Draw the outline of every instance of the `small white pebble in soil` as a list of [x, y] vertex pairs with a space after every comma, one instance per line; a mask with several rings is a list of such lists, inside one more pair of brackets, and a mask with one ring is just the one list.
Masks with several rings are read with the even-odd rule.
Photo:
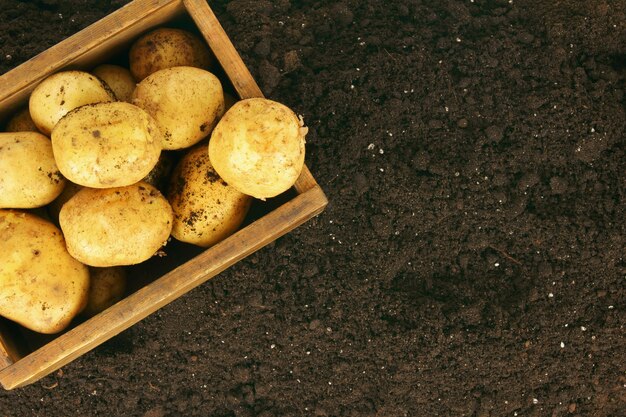
[[276, 345], [275, 344], [271, 344], [270, 347], [272, 349], [274, 349]]
[[549, 293], [548, 296], [549, 298], [553, 298], [554, 296], [554, 294], [553, 293]]
[[382, 154], [380, 155], [384, 154], [384, 150], [382, 148], [380, 149], [379, 150], [379, 154]]
[[584, 326], [581, 326], [581, 331], [585, 331], [588, 329]]
[[367, 148], [367, 150], [373, 150], [375, 148], [375, 144], [374, 143], [370, 143]]
[[590, 133], [595, 133], [595, 129], [596, 128], [592, 127], [591, 126]]
[[565, 347], [565, 343], [563, 342], [561, 342], [560, 345], [561, 348], [564, 348]]
[[532, 400], [533, 404], [538, 404], [538, 402], [539, 402], [537, 398], [533, 398]]
[[12, 55], [8, 54], [4, 57], [8, 60], [11, 60], [12, 59]]
[[494, 264], [495, 267], [499, 267], [501, 265], [497, 262], [495, 263]]
[[355, 86], [351, 84], [350, 87], [352, 89], [356, 88], [355, 87]]
[[608, 308], [608, 309], [612, 309], [615, 307], [613, 305], [609, 305]]

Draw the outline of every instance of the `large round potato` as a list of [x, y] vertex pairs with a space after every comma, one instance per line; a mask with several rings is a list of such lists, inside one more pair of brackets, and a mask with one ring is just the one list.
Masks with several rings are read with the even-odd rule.
[[88, 187], [103, 188], [126, 186], [139, 181], [149, 173], [158, 161], [163, 141], [161, 131], [152, 118], [143, 110], [129, 103], [121, 102], [109, 102], [79, 107], [67, 115], [55, 127], [51, 136], [54, 155], [61, 173], [74, 183]]
[[7, 132], [40, 132], [31, 117], [28, 107], [27, 107], [15, 113], [7, 122], [6, 129]]
[[168, 202], [156, 188], [144, 182], [140, 182], [129, 186], [105, 189], [84, 188], [62, 206], [59, 217], [59, 222], [65, 236], [67, 247], [70, 254], [80, 261], [91, 266], [101, 267], [136, 264], [145, 261], [154, 255], [168, 239], [171, 232], [173, 219], [172, 210]]
[[199, 38], [187, 31], [173, 28], [159, 28], [142, 36], [132, 45], [129, 56], [130, 70], [137, 81], [141, 81], [150, 74], [163, 69], [179, 66], [188, 66], [206, 69], [210, 68], [214, 60], [213, 56], [207, 45]]
[[201, 69], [190, 67], [175, 67], [158, 71], [149, 76], [138, 84], [133, 94], [132, 103], [146, 110], [154, 118], [164, 134], [163, 148], [169, 150], [180, 149], [190, 147], [209, 135], [217, 122], [224, 112], [224, 98], [222, 86], [218, 78], [214, 74]]
[[248, 211], [252, 198], [240, 192], [225, 183], [215, 171], [211, 165], [205, 146], [203, 145], [192, 149], [182, 158], [172, 175], [168, 197], [174, 213], [174, 222], [172, 232], [172, 236], [181, 241], [204, 247], [208, 247], [230, 235], [241, 225]]
[[287, 190], [295, 183], [303, 167], [305, 154], [305, 138], [307, 129], [291, 109], [277, 102], [262, 98], [253, 98], [240, 101], [234, 104], [218, 123], [213, 132], [209, 144], [209, 154], [211, 162], [219, 175], [230, 185], [242, 192], [260, 199], [273, 197]]
[[49, 76], [34, 89], [29, 100], [29, 106], [30, 114], [34, 123], [42, 133], [49, 135], [58, 121], [70, 111], [82, 105], [103, 102], [115, 101], [115, 95], [108, 86], [97, 77], [84, 71], [64, 71]]
[[11, 133], [0, 133], [0, 208], [31, 208], [43, 206], [56, 198], [62, 191], [66, 182], [65, 178], [60, 173], [54, 158], [52, 147], [49, 139], [40, 133], [30, 132], [13, 132]]
[[67, 327], [72, 319], [82, 310], [86, 303], [89, 286], [89, 275], [88, 268], [70, 256], [66, 249], [65, 243], [60, 230], [52, 224], [31, 214], [10, 210], [0, 210], [0, 239], [2, 246], [0, 253], [0, 315], [14, 321], [31, 330], [42, 333], [56, 333]]
[[105, 82], [111, 89], [114, 93], [117, 99], [121, 101], [130, 102], [132, 93], [136, 85], [135, 79], [134, 78], [128, 69], [117, 65], [103, 64], [93, 69], [91, 72]]

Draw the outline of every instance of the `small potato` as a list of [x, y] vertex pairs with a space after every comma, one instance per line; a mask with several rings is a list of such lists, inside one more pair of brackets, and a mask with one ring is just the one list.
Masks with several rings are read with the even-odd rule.
[[14, 132], [10, 133], [0, 133], [0, 208], [34, 208], [48, 204], [61, 193], [66, 183], [65, 179], [60, 173], [54, 158], [52, 146], [49, 139], [40, 133], [32, 132]]
[[172, 232], [172, 236], [181, 241], [204, 247], [213, 245], [236, 231], [246, 217], [252, 198], [241, 193], [224, 182], [217, 174], [211, 165], [205, 146], [201, 145], [190, 150], [181, 160], [172, 175], [168, 197], [174, 213], [174, 222]]
[[8, 122], [6, 126], [6, 132], [40, 132], [32, 119], [28, 108], [24, 108], [11, 117]]
[[31, 330], [42, 333], [56, 333], [66, 328], [70, 322], [85, 307], [89, 286], [89, 273], [88, 268], [70, 256], [67, 250], [61, 231], [51, 223], [31, 214], [10, 210], [0, 210], [0, 240], [2, 247], [0, 254], [0, 315], [14, 321]]
[[214, 61], [213, 55], [206, 44], [200, 38], [185, 30], [170, 28], [159, 28], [142, 36], [132, 45], [129, 56], [130, 70], [137, 81], [141, 81], [150, 74], [163, 69], [179, 66], [188, 66], [206, 69], [210, 69]]
[[33, 121], [39, 130], [46, 135], [50, 134], [57, 122], [71, 110], [86, 104], [115, 101], [115, 95], [107, 85], [95, 76], [83, 71], [65, 71], [51, 75], [39, 84], [31, 94], [29, 102], [29, 110]]
[[89, 289], [88, 300], [87, 304], [83, 312], [88, 317], [93, 316], [105, 310], [122, 299], [126, 290], [126, 272], [124, 268], [120, 267], [96, 268], [90, 268], [91, 284]]
[[236, 102], [219, 122], [212, 133], [209, 145], [209, 155], [216, 172], [230, 185], [244, 193], [260, 199], [273, 197], [287, 190], [295, 183], [303, 167], [305, 154], [305, 137], [308, 130], [291, 109], [279, 103], [263, 98], [253, 98]]
[[53, 131], [51, 137], [54, 154], [61, 173], [72, 182], [88, 187], [99, 188], [119, 187], [133, 184], [145, 177], [158, 162], [163, 140], [161, 132], [152, 117], [141, 109], [129, 103], [121, 102], [89, 104], [76, 109], [61, 119]]
[[117, 65], [103, 64], [93, 69], [91, 72], [105, 82], [112, 90], [119, 101], [130, 102], [132, 93], [136, 85], [136, 83], [134, 78], [128, 69]]
[[102, 267], [137, 264], [151, 258], [166, 242], [171, 232], [173, 217], [172, 210], [168, 202], [156, 188], [144, 182], [140, 182], [129, 186], [105, 189], [84, 188], [62, 206], [59, 217], [59, 222], [66, 239], [67, 248], [70, 254], [80, 261], [91, 266]]
[[217, 122], [224, 112], [224, 96], [222, 86], [218, 78], [210, 72], [201, 69], [190, 67], [175, 67], [158, 71], [150, 75], [138, 84], [133, 94], [132, 102], [146, 111], [154, 118], [164, 134], [163, 149], [172, 150], [190, 147], [209, 135]]

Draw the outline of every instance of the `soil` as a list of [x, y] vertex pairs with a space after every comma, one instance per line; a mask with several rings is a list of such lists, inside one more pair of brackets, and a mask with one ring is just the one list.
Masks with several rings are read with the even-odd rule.
[[[308, 123], [307, 164], [331, 201], [324, 213], [92, 351], [31, 386], [0, 394], [0, 416], [360, 416], [623, 416], [626, 409], [625, 295], [626, 1], [467, 0], [343, 1], [235, 0], [210, 3], [267, 96], [293, 107]], [[27, 2], [2, 0], [0, 10], [0, 74], [8, 70], [123, 5], [125, 1], [44, 0]]]

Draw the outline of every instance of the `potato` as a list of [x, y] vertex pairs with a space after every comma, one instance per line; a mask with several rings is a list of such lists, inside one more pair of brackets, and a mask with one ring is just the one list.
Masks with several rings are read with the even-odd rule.
[[87, 304], [83, 312], [86, 316], [93, 316], [105, 310], [123, 298], [126, 288], [126, 272], [124, 268], [120, 267], [97, 268], [93, 267], [90, 270], [91, 283], [89, 291]]
[[219, 177], [211, 165], [205, 146], [201, 145], [192, 149], [181, 159], [172, 176], [168, 198], [174, 213], [174, 222], [172, 232], [172, 236], [181, 241], [204, 247], [213, 245], [236, 231], [243, 221], [250, 206], [251, 198], [228, 185]]
[[56, 333], [67, 327], [72, 319], [82, 310], [86, 303], [89, 286], [89, 273], [88, 268], [70, 256], [67, 251], [61, 231], [51, 223], [31, 214], [10, 210], [0, 210], [0, 239], [2, 246], [0, 253], [0, 315], [14, 321], [31, 330], [42, 333]]
[[51, 136], [54, 155], [61, 173], [74, 183], [88, 187], [103, 188], [126, 186], [137, 182], [146, 176], [156, 164], [161, 153], [162, 135], [155, 121], [144, 111], [130, 103], [120, 102], [110, 102], [83, 106], [66, 115], [55, 127]]
[[191, 67], [174, 67], [156, 72], [146, 78], [138, 84], [133, 94], [132, 102], [146, 111], [154, 118], [164, 134], [163, 149], [172, 150], [190, 147], [209, 135], [217, 122], [224, 112], [224, 98], [222, 86], [217, 77], [208, 71]]
[[37, 86], [31, 94], [29, 102], [29, 110], [33, 121], [39, 130], [46, 135], [50, 134], [57, 122], [71, 110], [86, 104], [115, 101], [115, 95], [107, 85], [95, 76], [83, 71], [64, 71], [49, 76]]
[[206, 44], [199, 38], [187, 31], [173, 28], [159, 28], [142, 36], [132, 45], [129, 55], [130, 71], [138, 82], [151, 74], [162, 69], [180, 66], [188, 66], [206, 69], [210, 69], [214, 61], [213, 55]]
[[10, 132], [39, 132], [38, 128], [34, 123], [32, 119], [28, 108], [24, 108], [12, 116], [7, 123], [5, 131]]
[[117, 99], [121, 101], [130, 102], [131, 96], [136, 84], [135, 80], [131, 73], [128, 69], [117, 65], [103, 64], [93, 69], [91, 72], [105, 82], [111, 89], [114, 93]]
[[33, 208], [45, 205], [55, 199], [62, 191], [66, 182], [65, 178], [60, 173], [54, 158], [52, 146], [49, 139], [40, 133], [32, 132], [12, 132], [10, 133], [0, 133], [0, 208]]
[[209, 155], [216, 172], [230, 185], [242, 192], [260, 199], [273, 197], [287, 190], [295, 183], [303, 167], [305, 154], [305, 137], [308, 130], [291, 109], [277, 102], [262, 98], [253, 98], [236, 102], [219, 122], [212, 133], [209, 145]]
[[168, 202], [156, 188], [144, 182], [140, 182], [129, 186], [103, 189], [84, 188], [62, 206], [59, 216], [59, 222], [66, 239], [67, 248], [70, 254], [80, 261], [91, 266], [102, 267], [137, 264], [151, 258], [166, 242], [171, 232], [173, 219], [172, 210]]

